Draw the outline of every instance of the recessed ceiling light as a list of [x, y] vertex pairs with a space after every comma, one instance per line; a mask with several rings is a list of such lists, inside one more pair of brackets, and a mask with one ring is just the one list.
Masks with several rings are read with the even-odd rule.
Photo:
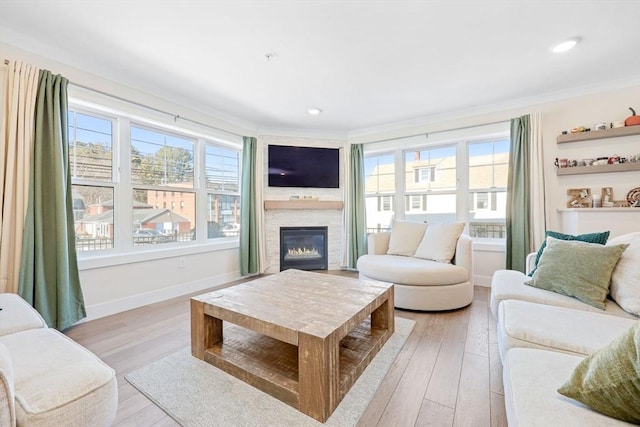
[[308, 114], [313, 115], [319, 115], [322, 111], [321, 109], [317, 108], [312, 108], [308, 109]]
[[565, 52], [571, 49], [576, 46], [580, 39], [576, 37], [577, 38], [572, 38], [555, 45], [551, 48], [551, 51], [555, 53], [560, 53]]

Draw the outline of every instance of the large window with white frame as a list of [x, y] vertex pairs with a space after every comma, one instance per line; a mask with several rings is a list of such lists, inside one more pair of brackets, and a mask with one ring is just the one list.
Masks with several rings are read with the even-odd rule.
[[[365, 145], [366, 212], [368, 232], [389, 230], [393, 218], [415, 222], [440, 223], [459, 221], [467, 224], [465, 232], [475, 239], [493, 241], [505, 239], [506, 187], [509, 158], [509, 139], [506, 131], [500, 131], [489, 137], [472, 137], [448, 138], [446, 142], [403, 148], [405, 141], [398, 141], [398, 148], [381, 156], [374, 151], [369, 154]], [[387, 187], [385, 192], [379, 191], [380, 174], [382, 170], [395, 171], [394, 184]], [[386, 169], [379, 166], [382, 158], [386, 159]], [[384, 198], [392, 202], [383, 205]], [[383, 210], [382, 206], [388, 206], [391, 210]], [[395, 199], [402, 202], [393, 204]], [[402, 180], [396, 183], [398, 176]]]
[[69, 155], [72, 184], [76, 245], [79, 254], [121, 253], [148, 248], [175, 247], [197, 243], [237, 240], [240, 220], [239, 175], [240, 145], [220, 141], [177, 129], [173, 125], [170, 129], [156, 123], [146, 123], [138, 118], [134, 121], [124, 114], [104, 114], [86, 107], [75, 107], [73, 103], [69, 111]]

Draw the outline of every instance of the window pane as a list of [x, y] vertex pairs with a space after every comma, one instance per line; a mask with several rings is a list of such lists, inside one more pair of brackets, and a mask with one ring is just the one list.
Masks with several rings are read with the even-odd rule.
[[447, 223], [456, 221], [456, 194], [422, 194], [420, 195], [413, 195], [407, 196], [407, 200], [405, 210], [405, 217], [407, 221], [420, 222], [425, 221], [429, 223]]
[[72, 178], [105, 181], [112, 181], [112, 121], [80, 113], [68, 111], [69, 139], [69, 159]]
[[194, 144], [192, 140], [181, 138], [168, 134], [136, 127], [131, 127], [131, 179], [133, 184], [141, 184], [184, 187], [193, 189], [194, 173]]
[[226, 237], [238, 237], [240, 230], [240, 196], [228, 195], [208, 194], [207, 239]]
[[506, 188], [507, 184], [508, 165], [509, 157], [509, 144], [508, 140], [495, 141], [472, 143], [468, 144], [469, 162], [469, 189]]
[[395, 163], [393, 155], [383, 155], [379, 156], [365, 157], [364, 161], [365, 177], [365, 193], [369, 194], [383, 192], [391, 192], [395, 191]]
[[448, 146], [429, 149], [405, 152], [405, 191], [409, 192], [413, 191], [434, 190], [456, 190], [456, 146]]
[[74, 227], [76, 239], [76, 247], [77, 251], [90, 251], [113, 248], [114, 224], [114, 190], [110, 187], [104, 187], [72, 185], [72, 202], [74, 218]]
[[220, 191], [239, 192], [239, 152], [235, 150], [214, 146], [207, 143], [205, 153], [206, 189]]
[[386, 231], [391, 228], [391, 221], [393, 217], [393, 196], [385, 196], [380, 195], [376, 196], [365, 196], [366, 210], [366, 225], [368, 233]]
[[178, 241], [189, 241], [195, 239], [196, 212], [195, 193], [188, 192], [166, 191], [139, 189], [133, 189], [133, 229], [132, 236], [134, 245], [140, 245], [166, 243]]
[[471, 237], [504, 239], [506, 235], [506, 191], [489, 191], [487, 192], [473, 192], [469, 194], [470, 202], [469, 204], [470, 208], [469, 216], [470, 230], [469, 232]]

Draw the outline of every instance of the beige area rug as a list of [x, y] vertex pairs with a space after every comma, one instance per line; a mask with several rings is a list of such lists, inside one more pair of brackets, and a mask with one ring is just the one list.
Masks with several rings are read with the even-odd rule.
[[354, 426], [362, 415], [396, 357], [405, 343], [415, 324], [411, 319], [395, 318], [395, 332], [365, 370], [326, 423], [322, 424], [284, 403], [230, 375], [190, 355], [190, 349], [186, 348], [141, 368], [125, 376], [128, 381], [184, 427], [204, 426], [293, 426], [297, 427], [316, 426]]

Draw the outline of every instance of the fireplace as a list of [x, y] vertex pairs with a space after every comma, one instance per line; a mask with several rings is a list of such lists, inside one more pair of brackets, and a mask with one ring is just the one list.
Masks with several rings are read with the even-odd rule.
[[292, 268], [303, 270], [328, 270], [328, 259], [327, 227], [280, 227], [280, 271], [286, 270]]

